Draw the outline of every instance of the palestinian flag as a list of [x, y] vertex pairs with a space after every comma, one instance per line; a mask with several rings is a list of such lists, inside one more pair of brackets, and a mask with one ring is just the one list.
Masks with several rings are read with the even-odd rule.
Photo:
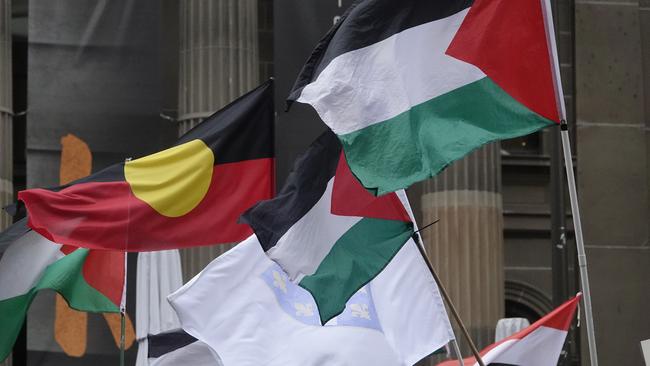
[[94, 249], [137, 251], [161, 250], [236, 242], [244, 239], [252, 233], [250, 227], [236, 222], [243, 211], [257, 202], [272, 197], [274, 190], [273, 128], [274, 116], [271, 80], [214, 114], [186, 134], [171, 148], [145, 157], [118, 164], [68, 185], [53, 189], [32, 189], [20, 192], [18, 196], [27, 209], [30, 227], [54, 242]]
[[52, 242], [33, 231], [29, 231], [9, 246], [0, 259], [0, 361], [4, 360], [10, 353], [23, 324], [28, 308], [39, 290], [50, 289], [59, 292], [73, 309], [89, 312], [119, 313], [123, 298], [125, 274], [125, 252], [100, 251], [64, 246]]
[[[578, 295], [554, 310], [530, 326], [511, 336], [489, 346], [479, 353], [486, 366], [556, 366], [581, 296], [579, 293]], [[474, 357], [464, 359], [464, 365], [478, 365]], [[457, 366], [458, 360], [442, 362], [439, 366]]]
[[546, 0], [366, 0], [356, 2], [318, 45], [301, 72], [288, 99], [312, 105], [323, 120], [341, 139], [350, 168], [364, 186], [377, 194], [394, 191], [435, 175], [451, 163], [484, 144], [495, 140], [522, 136], [559, 122], [563, 114], [563, 102], [556, 100], [556, 88], [560, 89], [553, 32]]
[[351, 173], [341, 152], [341, 146], [335, 135], [328, 131], [317, 139], [297, 162], [284, 187], [277, 198], [259, 203], [244, 214], [242, 219], [252, 227], [264, 251], [288, 274], [289, 278], [311, 293], [318, 307], [322, 324], [342, 312], [348, 299], [370, 281], [386, 266], [414, 232], [410, 217], [396, 194], [374, 197], [361, 186]]

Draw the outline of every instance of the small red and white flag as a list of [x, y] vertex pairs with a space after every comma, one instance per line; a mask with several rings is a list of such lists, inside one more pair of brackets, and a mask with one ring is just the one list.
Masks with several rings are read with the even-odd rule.
[[[579, 292], [574, 298], [566, 302], [530, 326], [511, 336], [489, 346], [480, 352], [482, 359], [486, 365], [499, 366], [556, 366], [571, 323], [579, 301], [582, 296]], [[459, 361], [449, 360], [437, 365], [440, 366], [457, 366]], [[465, 365], [479, 365], [473, 356], [464, 360]]]

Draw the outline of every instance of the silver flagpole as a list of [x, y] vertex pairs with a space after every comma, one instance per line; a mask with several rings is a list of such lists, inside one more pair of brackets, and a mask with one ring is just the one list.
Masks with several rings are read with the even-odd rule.
[[597, 352], [596, 345], [589, 280], [588, 275], [586, 254], [585, 250], [579, 209], [574, 174], [571, 149], [568, 132], [568, 127], [566, 121], [562, 121], [561, 128], [561, 134], [567, 177], [571, 206], [572, 210], [577, 251], [578, 262], [580, 269], [581, 286], [584, 297], [584, 304], [590, 356], [592, 366], [598, 366]]
[[540, 0], [542, 7], [545, 24], [547, 39], [549, 47], [549, 56], [552, 64], [551, 68], [554, 78], [554, 87], [559, 115], [561, 120], [561, 135], [565, 164], [571, 207], [573, 219], [581, 284], [584, 302], [585, 314], [591, 365], [598, 366], [597, 353], [592, 308], [590, 288], [588, 276], [587, 263], [582, 230], [573, 165], [572, 155], [566, 119], [566, 110], [561, 80], [552, 11], [550, 0]]
[[[120, 366], [125, 366], [125, 325], [127, 294], [128, 266], [128, 249], [129, 235], [130, 213], [130, 200], [127, 200], [127, 227], [125, 239], [124, 252], [124, 278], [123, 291], [120, 306], [120, 319], [121, 323], [120, 346]], [[133, 159], [129, 157], [130, 158], [125, 159], [125, 164], [131, 161]], [[129, 190], [129, 195], [131, 195], [131, 190]]]
[[461, 353], [458, 343], [456, 339], [455, 339], [450, 342], [452, 342], [454, 351], [459, 362], [459, 365], [461, 366], [465, 366], [462, 354]]
[[124, 250], [124, 280], [122, 297], [120, 305], [120, 354], [120, 366], [125, 366], [125, 327], [126, 305], [127, 277], [128, 269], [128, 253]]

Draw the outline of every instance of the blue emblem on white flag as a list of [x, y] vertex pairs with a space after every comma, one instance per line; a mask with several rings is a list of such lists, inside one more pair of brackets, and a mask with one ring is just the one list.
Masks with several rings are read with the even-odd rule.
[[[266, 271], [262, 273], [261, 277], [274, 293], [282, 309], [290, 316], [296, 320], [307, 325], [320, 326], [320, 319], [317, 306], [311, 294], [306, 290], [291, 281], [287, 275], [280, 266], [274, 263]], [[370, 286], [366, 285], [354, 294], [346, 304], [345, 310], [336, 317], [330, 320], [325, 326], [353, 326], [367, 328], [382, 331], [372, 297]]]

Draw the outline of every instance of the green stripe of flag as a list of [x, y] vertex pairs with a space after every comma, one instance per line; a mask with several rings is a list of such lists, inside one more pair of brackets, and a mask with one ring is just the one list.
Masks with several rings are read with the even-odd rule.
[[83, 266], [88, 253], [88, 249], [79, 249], [49, 265], [43, 275], [34, 288], [25, 294], [0, 301], [0, 323], [2, 327], [0, 334], [0, 360], [4, 360], [10, 353], [14, 343], [24, 321], [28, 308], [39, 290], [50, 289], [59, 292], [73, 309], [90, 312], [119, 312], [119, 307], [112, 302], [105, 296], [86, 282], [83, 276]]
[[339, 136], [345, 150], [347, 160], [352, 170], [368, 189], [375, 190], [378, 195], [408, 187], [412, 182], [424, 180], [437, 174], [452, 162], [487, 143], [500, 139], [512, 138], [528, 134], [553, 124], [553, 122], [538, 115], [519, 103], [493, 82], [486, 77], [413, 107], [391, 119], [369, 126], [357, 131]]
[[22, 327], [28, 307], [33, 299], [34, 293], [30, 291], [29, 293], [4, 300], [0, 302], [0, 323], [1, 327], [0, 336], [0, 362], [6, 358], [11, 352], [16, 338]]
[[34, 290], [51, 289], [60, 293], [68, 302], [71, 308], [81, 311], [94, 312], [111, 312], [118, 313], [120, 308], [99, 291], [88, 284], [85, 279], [82, 272], [84, 262], [89, 252], [88, 249], [81, 248], [62, 258], [48, 267], [48, 268]]
[[342, 312], [345, 308], [345, 304], [350, 297], [382, 271], [414, 232], [412, 223], [392, 220], [386, 220], [370, 218], [363, 218], [342, 236], [336, 242], [330, 251], [321, 263], [314, 274], [304, 277], [298, 284], [310, 292], [318, 306], [322, 324]]

